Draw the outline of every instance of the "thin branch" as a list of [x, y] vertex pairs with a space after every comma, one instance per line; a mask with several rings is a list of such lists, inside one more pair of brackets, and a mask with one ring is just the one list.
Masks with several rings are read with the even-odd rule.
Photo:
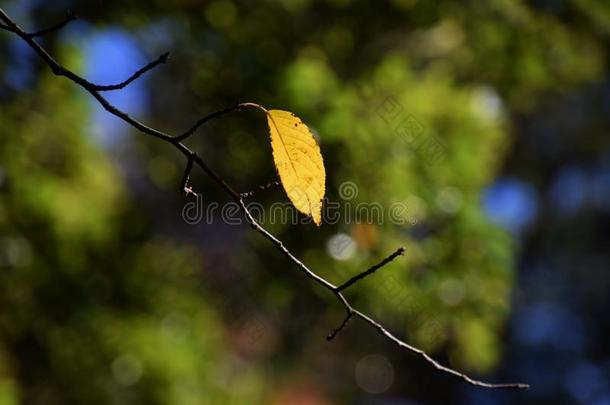
[[189, 187], [188, 184], [190, 178], [190, 174], [192, 170], [194, 160], [192, 155], [189, 155], [187, 159], [187, 165], [186, 165], [181, 184], [181, 189], [180, 187], [181, 192], [185, 194], [185, 195], [192, 194], [196, 196], [197, 196], [197, 192], [196, 194], [192, 189], [192, 187]]
[[403, 255], [405, 251], [405, 247], [400, 247], [393, 253], [387, 257], [377, 264], [374, 265], [368, 269], [361, 273], [351, 278], [336, 288], [336, 291], [341, 291], [347, 288], [362, 279], [372, 274], [380, 268], [384, 266], [392, 261], [397, 257]]
[[348, 310], [347, 314], [342, 323], [328, 335], [327, 336], [327, 340], [329, 341], [334, 339], [337, 335], [340, 332], [344, 329], [352, 317], [354, 313], [353, 311], [349, 310]]
[[447, 373], [473, 385], [488, 388], [515, 388], [520, 389], [529, 388], [527, 384], [516, 383], [506, 384], [491, 384], [475, 380], [464, 374], [442, 365], [436, 361], [423, 351], [404, 342], [393, 335], [378, 323], [353, 307], [342, 294], [341, 290], [372, 273], [398, 256], [402, 253], [401, 249], [378, 264], [338, 287], [334, 285], [311, 270], [287, 249], [283, 243], [258, 223], [248, 209], [241, 195], [222, 179], [222, 177], [209, 167], [203, 159], [181, 142], [187, 138], [206, 122], [230, 112], [237, 111], [245, 107], [253, 107], [266, 111], [262, 106], [252, 103], [241, 103], [229, 108], [215, 112], [204, 117], [182, 135], [173, 136], [152, 128], [132, 118], [126, 113], [118, 109], [108, 102], [100, 93], [100, 86], [90, 82], [64, 67], [57, 62], [28, 34], [24, 31], [0, 8], [0, 20], [5, 24], [0, 27], [14, 33], [23, 39], [47, 64], [56, 75], [64, 76], [90, 93], [108, 112], [129, 124], [141, 132], [162, 140], [172, 145], [187, 158], [187, 169], [184, 176], [187, 182], [192, 166], [196, 164], [200, 168], [239, 205], [246, 220], [251, 227], [275, 245], [277, 249], [307, 277], [322, 287], [333, 293], [346, 310], [348, 315], [339, 327], [328, 336], [334, 337], [339, 331], [343, 330], [352, 316], [357, 316], [400, 347], [420, 356], [425, 361], [440, 371]]
[[336, 288], [333, 284], [315, 273], [311, 270], [290, 252], [281, 241], [264, 228], [256, 221], [251, 213], [248, 209], [243, 199], [238, 197], [238, 202], [247, 221], [251, 227], [260, 233], [269, 240], [292, 262], [309, 278], [329, 290], [334, 292]]
[[0, 29], [15, 33], [20, 35], [23, 34], [30, 38], [42, 36], [54, 31], [62, 28], [72, 21], [77, 19], [76, 15], [70, 10], [66, 12], [66, 16], [63, 20], [56, 24], [48, 28], [38, 31], [30, 33], [24, 32], [17, 27], [12, 21], [7, 24], [9, 25], [0, 24]]
[[172, 136], [161, 131], [152, 128], [131, 117], [126, 113], [120, 110], [113, 105], [96, 90], [96, 84], [90, 82], [62, 66], [39, 45], [34, 38], [31, 37], [24, 31], [0, 8], [0, 18], [7, 26], [12, 28], [16, 35], [20, 37], [45, 61], [55, 75], [64, 76], [79, 85], [93, 96], [102, 106], [107, 111], [111, 114], [121, 119], [140, 131], [160, 139], [167, 141], [172, 141]]
[[410, 345], [399, 339], [386, 330], [383, 326], [358, 310], [353, 310], [354, 314], [375, 328], [380, 333], [396, 344], [400, 347], [410, 351], [418, 355], [438, 370], [454, 376], [470, 384], [481, 387], [488, 388], [511, 389], [528, 389], [530, 384], [516, 383], [492, 384], [473, 379], [465, 374], [445, 366], [439, 363], [422, 350], [416, 347]]
[[240, 104], [236, 104], [228, 108], [211, 113], [205, 116], [200, 119], [190, 128], [182, 134], [175, 137], [176, 141], [181, 142], [192, 135], [196, 130], [207, 122], [215, 118], [219, 118], [222, 116], [231, 112], [237, 111], [241, 109]]
[[194, 134], [197, 129], [212, 119], [219, 118], [229, 113], [230, 113], [242, 110], [243, 108], [250, 107], [256, 108], [265, 110], [259, 105], [254, 103], [247, 102], [243, 103], [238, 103], [230, 107], [220, 110], [211, 113], [199, 119], [193, 126], [183, 133], [174, 137], [176, 142], [181, 142], [185, 140], [189, 137]]
[[72, 11], [68, 10], [64, 19], [58, 23], [48, 28], [35, 32], [26, 34], [31, 38], [45, 35], [49, 33], [60, 29], [72, 21], [76, 20], [77, 18], [75, 14]]
[[138, 78], [145, 73], [160, 64], [163, 64], [167, 62], [169, 57], [169, 52], [166, 52], [158, 57], [157, 59], [148, 63], [148, 64], [137, 71], [130, 77], [124, 81], [120, 83], [112, 85], [95, 85], [94, 89], [98, 91], [109, 91], [122, 89]]

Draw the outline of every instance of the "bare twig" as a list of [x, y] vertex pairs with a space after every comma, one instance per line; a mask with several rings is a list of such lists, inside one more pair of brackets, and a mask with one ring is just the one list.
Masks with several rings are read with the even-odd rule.
[[196, 122], [193, 126], [183, 133], [174, 137], [176, 142], [181, 142], [185, 140], [189, 137], [194, 134], [197, 129], [212, 119], [219, 118], [229, 113], [239, 111], [244, 108], [251, 107], [265, 110], [260, 105], [253, 103], [246, 102], [244, 103], [238, 103], [230, 107], [220, 110], [211, 113], [203, 117]]
[[416, 347], [412, 346], [397, 338], [389, 332], [381, 325], [371, 318], [359, 311], [353, 310], [355, 315], [374, 327], [379, 333], [386, 337], [400, 347], [410, 351], [418, 355], [438, 370], [452, 375], [470, 384], [481, 387], [488, 388], [529, 389], [529, 384], [517, 383], [492, 384], [473, 379], [467, 375], [445, 366], [439, 363], [422, 350]]
[[354, 312], [348, 309], [347, 315], [346, 316], [340, 325], [335, 329], [327, 336], [327, 340], [329, 341], [334, 339], [337, 335], [337, 334], [343, 330], [351, 319], [354, 313]]
[[152, 61], [137, 71], [130, 77], [124, 81], [120, 83], [112, 85], [95, 85], [94, 89], [98, 91], [109, 91], [122, 89], [138, 78], [145, 73], [160, 64], [166, 63], [169, 57], [169, 52], [166, 52], [158, 57], [156, 60]]
[[[473, 379], [462, 373], [442, 365], [436, 361], [423, 351], [402, 341], [393, 335], [377, 322], [353, 307], [342, 294], [342, 290], [371, 274], [403, 253], [404, 249], [399, 249], [381, 262], [343, 284], [337, 287], [311, 270], [287, 249], [284, 244], [256, 221], [247, 207], [242, 196], [229, 185], [194, 152], [181, 142], [190, 136], [201, 126], [209, 120], [234, 111], [238, 111], [245, 107], [254, 107], [265, 111], [262, 106], [252, 103], [240, 103], [226, 109], [209, 114], [199, 120], [189, 129], [180, 135], [174, 136], [152, 128], [132, 118], [126, 113], [118, 109], [108, 102], [99, 92], [105, 90], [112, 90], [90, 82], [62, 66], [52, 57], [34, 40], [32, 35], [25, 32], [0, 8], [0, 19], [4, 24], [0, 28], [13, 32], [20, 37], [42, 58], [56, 75], [65, 77], [80, 86], [93, 96], [109, 113], [116, 116], [141, 132], [162, 140], [172, 145], [182, 153], [187, 158], [187, 165], [181, 188], [185, 189], [192, 168], [194, 164], [198, 166], [239, 205], [246, 220], [252, 228], [274, 244], [279, 251], [307, 277], [333, 294], [346, 310], [347, 315], [341, 325], [327, 337], [333, 339], [347, 324], [352, 317], [356, 316], [371, 326], [388, 339], [402, 348], [418, 355], [428, 363], [440, 371], [450, 374], [470, 384], [487, 388], [506, 388], [521, 389], [528, 388], [527, 384], [516, 383], [504, 384], [491, 384]], [[136, 79], [143, 73], [151, 69], [160, 63], [155, 61], [134, 74], [131, 78], [116, 86], [125, 85]], [[51, 31], [46, 29], [35, 34]], [[61, 28], [64, 24], [55, 28]]]
[[185, 195], [192, 194], [196, 196], [197, 196], [197, 192], [196, 194], [192, 189], [192, 187], [188, 186], [188, 182], [190, 178], [190, 174], [192, 170], [194, 161], [192, 155], [187, 156], [187, 162], [183, 176], [180, 189]]
[[[31, 38], [42, 36], [54, 31], [62, 28], [70, 22], [78, 18], [75, 15], [72, 11], [67, 11], [66, 16], [63, 20], [56, 24], [48, 28], [38, 31], [30, 33], [22, 32], [27, 36]], [[8, 31], [19, 34], [20, 33], [17, 27], [14, 25], [9, 24], [9, 25], [0, 24], [0, 29]]]
[[72, 11], [68, 10], [64, 19], [58, 23], [48, 28], [35, 32], [26, 34], [30, 37], [36, 37], [45, 35], [49, 33], [60, 29], [72, 21], [77, 19], [76, 15]]
[[351, 278], [336, 288], [336, 291], [341, 291], [352, 285], [358, 281], [372, 274], [377, 270], [395, 259], [395, 258], [404, 254], [405, 249], [404, 247], [400, 247], [393, 253], [368, 269], [361, 273]]
[[24, 31], [0, 8], [0, 18], [10, 30], [23, 39], [47, 64], [55, 75], [64, 76], [79, 85], [93, 96], [102, 106], [107, 111], [111, 114], [123, 120], [135, 128], [142, 132], [163, 140], [168, 141], [172, 141], [172, 136], [158, 130], [151, 128], [131, 117], [126, 113], [118, 109], [104, 98], [96, 89], [97, 85], [90, 82], [62, 66], [39, 45], [36, 40]]

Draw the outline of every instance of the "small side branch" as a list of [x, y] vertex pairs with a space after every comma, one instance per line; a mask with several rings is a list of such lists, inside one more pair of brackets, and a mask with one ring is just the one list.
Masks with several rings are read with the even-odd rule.
[[336, 286], [336, 291], [339, 292], [347, 288], [362, 279], [372, 274], [380, 268], [384, 266], [392, 261], [397, 257], [403, 255], [405, 251], [405, 247], [401, 247], [377, 264], [371, 267], [365, 271], [351, 278], [344, 283], [337, 287]]
[[199, 119], [193, 126], [183, 133], [174, 137], [173, 140], [176, 143], [182, 142], [195, 133], [197, 129], [212, 119], [219, 118], [226, 114], [242, 110], [244, 108], [249, 107], [264, 110], [264, 108], [257, 104], [249, 102], [244, 102], [242, 103], [238, 103], [230, 107], [220, 110], [216, 111], [205, 116]]
[[137, 71], [130, 77], [124, 81], [120, 83], [112, 85], [94, 85], [92, 89], [99, 91], [109, 91], [118, 90], [122, 89], [140, 77], [140, 76], [156, 67], [157, 65], [166, 63], [169, 58], [169, 52], [166, 52], [158, 57], [157, 59], [149, 63]]
[[181, 142], [191, 136], [196, 130], [207, 122], [213, 119], [218, 118], [230, 112], [237, 111], [241, 109], [241, 104], [238, 103], [232, 106], [222, 110], [216, 111], [205, 116], [199, 119], [194, 125], [181, 135], [174, 137], [175, 142]]
[[28, 33], [26, 34], [31, 38], [42, 36], [54, 31], [58, 30], [62, 28], [72, 21], [77, 19], [76, 15], [72, 11], [68, 10], [64, 19], [60, 22], [48, 28], [36, 32]]
[[352, 317], [354, 312], [350, 309], [349, 309], [346, 316], [341, 324], [328, 335], [327, 336], [327, 340], [330, 341], [334, 339], [337, 335], [340, 332], [344, 329]]
[[188, 184], [193, 166], [194, 162], [194, 154], [189, 154], [187, 158], [187, 162], [181, 183], [180, 191], [186, 195], [190, 194], [197, 195]]

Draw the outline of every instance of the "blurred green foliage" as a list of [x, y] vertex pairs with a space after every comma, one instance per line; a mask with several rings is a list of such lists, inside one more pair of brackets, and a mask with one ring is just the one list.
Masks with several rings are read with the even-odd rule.
[[[348, 291], [356, 303], [406, 339], [465, 371], [490, 374], [501, 360], [504, 323], [510, 309], [514, 248], [510, 236], [486, 219], [479, 195], [500, 168], [509, 145], [513, 115], [536, 107], [546, 97], [597, 77], [608, 66], [598, 38], [608, 35], [609, 8], [605, 1], [569, 1], [570, 24], [563, 14], [518, 1], [469, 2], [398, 0], [388, 2], [283, 0], [248, 3], [192, 0], [147, 2], [135, 1], [72, 4], [86, 25], [82, 41], [110, 26], [131, 31], [146, 54], [172, 50], [172, 62], [150, 74], [148, 123], [163, 129], [182, 129], [201, 115], [241, 100], [294, 111], [318, 134], [327, 169], [328, 200], [342, 204], [339, 224], [322, 226], [269, 223], [265, 224], [313, 269], [337, 284], [404, 244], [407, 255]], [[51, 75], [38, 61], [30, 60], [37, 72], [28, 89], [2, 92], [0, 115], [0, 384], [0, 404], [134, 403], [279, 403], [309, 399], [312, 403], [349, 402], [361, 394], [352, 377], [355, 362], [369, 352], [385, 353], [401, 373], [392, 389], [396, 393], [417, 395], [418, 374], [428, 367], [375, 338], [375, 332], [355, 322], [330, 345], [323, 337], [343, 316], [330, 295], [307, 282], [275, 249], [246, 227], [223, 225], [217, 215], [214, 224], [187, 225], [180, 217], [183, 200], [176, 194], [184, 162], [164, 145], [133, 133], [105, 150], [92, 138], [91, 102], [75, 85]], [[275, 179], [263, 116], [245, 111], [211, 123], [188, 143], [240, 190], [247, 191]], [[73, 69], [82, 64], [68, 29], [44, 44]], [[32, 7], [24, 24], [41, 27], [61, 14], [69, 2], [48, 2]], [[353, 208], [362, 202], [382, 206], [385, 220], [358, 224]], [[227, 199], [197, 171], [192, 182], [208, 203]], [[254, 199], [268, 206], [285, 198], [281, 189], [258, 193]], [[352, 254], [330, 254], [338, 234], [356, 247]], [[405, 205], [402, 224], [390, 223], [388, 211], [396, 202]], [[347, 181], [359, 188], [353, 199], [341, 198], [339, 191]], [[0, 51], [8, 56], [10, 34], [1, 33]], [[422, 141], [437, 144], [434, 154], [421, 145]], [[0, 67], [6, 71], [12, 60], [2, 57]]]
[[[198, 253], [187, 246], [179, 246], [147, 232], [136, 217], [142, 215], [127, 195], [118, 173], [105, 154], [86, 136], [85, 119], [89, 111], [85, 97], [70, 84], [45, 74], [37, 89], [23, 94], [1, 113], [4, 135], [2, 159], [6, 180], [2, 203], [2, 273], [0, 322], [2, 333], [2, 403], [12, 403], [19, 398], [38, 403], [201, 403], [202, 396], [214, 403], [223, 403], [232, 397], [257, 397], [261, 384], [255, 376], [243, 375], [232, 381], [230, 395], [216, 369], [227, 364], [228, 355], [224, 350], [222, 324], [201, 295], [197, 273]], [[128, 387], [137, 382], [147, 389], [133, 390]]]

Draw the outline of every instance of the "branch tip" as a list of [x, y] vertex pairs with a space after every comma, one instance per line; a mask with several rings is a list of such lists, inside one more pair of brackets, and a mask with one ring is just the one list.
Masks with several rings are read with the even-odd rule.
[[406, 249], [404, 247], [400, 247], [393, 253], [385, 258], [380, 262], [374, 265], [368, 269], [362, 272], [351, 278], [339, 286], [335, 288], [335, 292], [339, 292], [345, 289], [359, 281], [364, 278], [372, 274], [379, 269], [392, 261], [397, 257], [403, 255]]
[[198, 194], [193, 191], [192, 187], [188, 186], [189, 181], [191, 172], [193, 167], [195, 155], [190, 153], [187, 158], [187, 162], [181, 183], [180, 190], [186, 196], [190, 194], [197, 196]]
[[348, 313], [340, 325], [330, 333], [328, 334], [326, 338], [328, 342], [334, 339], [338, 334], [340, 332], [344, 329], [352, 317], [354, 313], [350, 310], [348, 310]]
[[138, 70], [127, 79], [117, 84], [111, 85], [104, 85], [90, 84], [93, 89], [97, 91], [109, 91], [118, 90], [122, 89], [134, 81], [147, 72], [151, 70], [160, 64], [164, 64], [168, 61], [169, 57], [169, 52], [165, 52], [156, 59], [150, 62], [146, 65]]

